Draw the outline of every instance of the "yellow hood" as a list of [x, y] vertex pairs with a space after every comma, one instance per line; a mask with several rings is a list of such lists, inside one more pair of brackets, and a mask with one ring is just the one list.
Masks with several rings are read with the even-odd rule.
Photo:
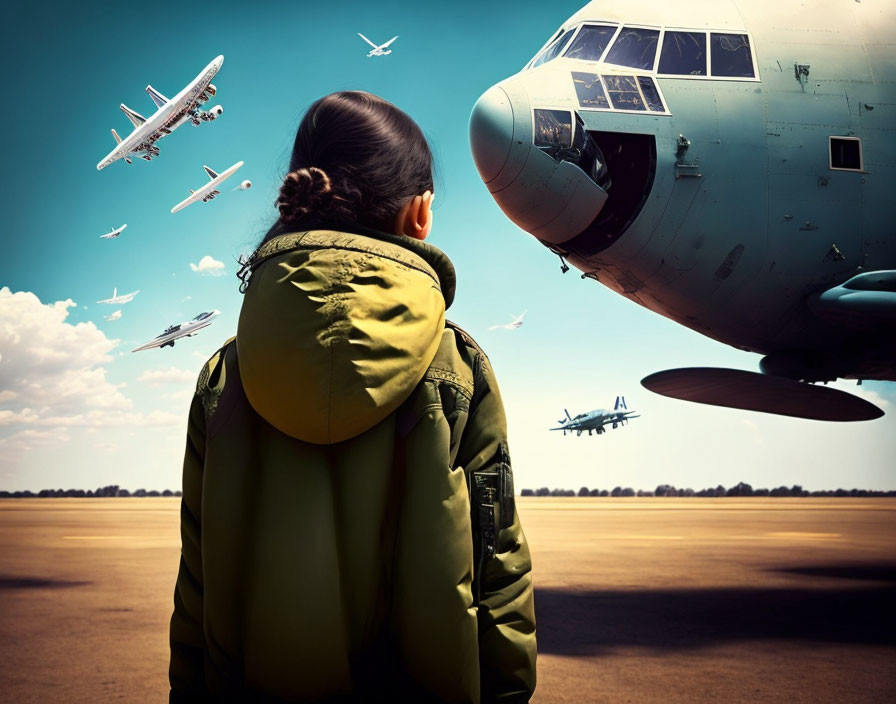
[[351, 438], [381, 422], [409, 396], [434, 358], [444, 326], [446, 299], [449, 306], [454, 293], [454, 270], [449, 260], [437, 248], [409, 238], [370, 232], [365, 235], [324, 230], [280, 235], [264, 245], [255, 256], [253, 270], [240, 315], [237, 336], [239, 370], [246, 396], [255, 411], [283, 433], [307, 442], [327, 445]]

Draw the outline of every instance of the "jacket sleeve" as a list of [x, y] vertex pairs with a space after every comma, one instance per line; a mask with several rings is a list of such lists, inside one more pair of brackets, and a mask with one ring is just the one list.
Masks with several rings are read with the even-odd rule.
[[463, 432], [458, 459], [465, 467], [471, 482], [471, 496], [474, 523], [483, 539], [478, 547], [474, 588], [479, 594], [478, 613], [482, 702], [528, 702], [535, 688], [536, 678], [536, 645], [531, 560], [527, 543], [516, 512], [506, 434], [506, 422], [503, 406], [490, 364], [484, 354], [478, 350], [474, 360], [474, 392], [467, 424]]
[[190, 410], [183, 470], [183, 493], [180, 512], [182, 551], [174, 595], [174, 610], [170, 625], [170, 655], [169, 678], [171, 687], [170, 703], [194, 701], [205, 694], [204, 672], [203, 583], [201, 544], [201, 512], [202, 480], [205, 451], [205, 418], [201, 397], [197, 394], [193, 399]]

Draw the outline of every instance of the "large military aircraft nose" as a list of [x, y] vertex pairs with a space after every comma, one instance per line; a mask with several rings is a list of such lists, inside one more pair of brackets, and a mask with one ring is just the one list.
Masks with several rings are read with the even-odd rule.
[[572, 110], [543, 109], [533, 105], [525, 88], [519, 80], [511, 78], [489, 89], [475, 102], [470, 121], [470, 140], [474, 160], [481, 177], [498, 205], [513, 222], [548, 245], [563, 243], [575, 237], [594, 221], [607, 199], [607, 193], [599, 185], [604, 172], [603, 157], [578, 115]]
[[507, 161], [513, 141], [514, 115], [509, 96], [500, 86], [494, 86], [484, 93], [474, 105], [470, 121], [470, 141], [474, 161], [483, 181], [487, 184], [498, 176]]

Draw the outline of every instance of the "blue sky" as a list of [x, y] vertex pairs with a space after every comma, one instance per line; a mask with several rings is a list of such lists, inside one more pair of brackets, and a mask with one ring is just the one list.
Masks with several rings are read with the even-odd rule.
[[[417, 120], [432, 143], [438, 167], [435, 229], [430, 241], [451, 256], [460, 275], [456, 302], [448, 315], [477, 337], [493, 361], [505, 399], [517, 487], [705, 486], [746, 481], [757, 487], [798, 483], [810, 488], [894, 488], [895, 385], [867, 383], [862, 389], [889, 412], [882, 420], [858, 424], [816, 423], [672, 401], [646, 392], [638, 381], [650, 372], [677, 366], [704, 365], [756, 369], [758, 357], [728, 348], [651, 313], [572, 271], [562, 276], [554, 256], [505, 218], [479, 179], [469, 151], [467, 128], [471, 105], [488, 87], [521, 68], [580, 2], [499, 2], [486, 3], [331, 2], [189, 3], [160, 6], [154, 17], [141, 6], [116, 3], [14, 4], [0, 32], [9, 104], [0, 117], [6, 153], [2, 202], [6, 218], [0, 274], [5, 333], [0, 332], [0, 488], [91, 487], [108, 483], [150, 488], [178, 487], [187, 404], [200, 364], [235, 330], [241, 299], [234, 274], [236, 256], [250, 251], [274, 218], [274, 202], [301, 111], [319, 96], [340, 89], [367, 89], [395, 103]], [[130, 131], [119, 102], [147, 115], [154, 109], [143, 89], [148, 82], [170, 98], [219, 53], [226, 59], [215, 81], [224, 114], [215, 123], [184, 127], [159, 142], [162, 156], [151, 162], [115, 163], [100, 173], [94, 166], [114, 145], [109, 130]], [[611, 404], [619, 393], [643, 416], [625, 428], [595, 439], [546, 432], [567, 408], [573, 413]], [[246, 164], [232, 183], [248, 177], [255, 185], [172, 215], [169, 209], [206, 180], [202, 164], [220, 171], [239, 160]], [[211, 308], [223, 312], [210, 328], [170, 349], [131, 354], [129, 350], [174, 324]], [[114, 289], [140, 292], [115, 321], [103, 318], [118, 308], [96, 304]], [[356, 31], [381, 42], [399, 34], [392, 55], [370, 60]], [[527, 309], [524, 327], [513, 332], [487, 328]], [[222, 276], [208, 275], [191, 269], [206, 255], [223, 264]], [[118, 240], [99, 240], [99, 235], [125, 222], [129, 226]]]

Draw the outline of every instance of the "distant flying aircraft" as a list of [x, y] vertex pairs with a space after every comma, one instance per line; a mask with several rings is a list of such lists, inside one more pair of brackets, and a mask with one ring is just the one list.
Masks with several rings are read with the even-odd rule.
[[380, 45], [376, 44], [359, 32], [358, 34], [362, 39], [374, 48], [367, 54], [368, 57], [381, 56], [387, 55], [392, 53], [392, 49], [387, 49], [398, 37], [397, 35], [388, 41]]
[[207, 166], [203, 166], [210, 180], [209, 182], [197, 190], [190, 189], [191, 195], [173, 207], [171, 212], [175, 213], [193, 203], [200, 200], [207, 203], [221, 193], [217, 188], [224, 181], [236, 172], [245, 162], [239, 160], [238, 162], [219, 174]]
[[149, 85], [145, 89], [158, 109], [148, 119], [121, 103], [120, 108], [134, 126], [134, 130], [122, 141], [115, 129], [110, 130], [117, 144], [116, 148], [97, 164], [97, 169], [101, 170], [118, 159], [123, 159], [130, 164], [132, 157], [139, 156], [147, 161], [159, 155], [159, 150], [154, 143], [188, 121], [195, 125], [214, 120], [222, 114], [223, 108], [218, 104], [206, 112], [198, 107], [216, 94], [216, 87], [210, 82], [222, 65], [224, 56], [218, 56], [195, 78], [186, 87], [170, 100]]
[[215, 310], [201, 313], [191, 320], [175, 325], [170, 326], [162, 333], [152, 340], [141, 346], [131, 351], [134, 352], [155, 348], [163, 348], [167, 346], [173, 347], [176, 340], [185, 337], [193, 336], [200, 330], [210, 325], [213, 319], [220, 314], [220, 311]]
[[510, 330], [520, 328], [523, 324], [523, 318], [527, 311], [525, 311], [518, 316], [511, 314], [512, 322], [505, 324], [501, 324], [490, 326], [488, 330], [502, 329], [506, 329]]
[[575, 431], [577, 435], [581, 435], [583, 431], [587, 430], [590, 436], [594, 430], [598, 435], [605, 433], [605, 426], [609, 425], [614, 429], [632, 419], [640, 416], [634, 415], [635, 411], [628, 411], [625, 401], [624, 396], [617, 396], [613, 411], [601, 409], [594, 410], [571, 417], [568, 411], [564, 409], [567, 418], [558, 421], [561, 426], [550, 430], [561, 430], [565, 436], [567, 431], [571, 432]]
[[244, 180], [237, 186], [232, 189], [232, 191], [239, 190], [249, 190], [252, 186], [252, 182], [249, 180]]
[[700, 367], [662, 371], [641, 380], [647, 389], [679, 399], [806, 418], [845, 421], [877, 418], [884, 412], [861, 398], [815, 384], [840, 378], [896, 381], [896, 229], [893, 225], [890, 190], [896, 176], [894, 115], [896, 75], [891, 39], [896, 33], [896, 4], [891, 0], [816, 3], [811, 6], [777, 0], [692, 0], [682, 3], [631, 0], [622, 3], [590, 2], [561, 25], [523, 69], [488, 89], [472, 109], [470, 139], [475, 164], [492, 197], [510, 219], [583, 275], [646, 308], [727, 345], [762, 355], [760, 373]]
[[139, 292], [139, 290], [127, 294], [117, 295], [117, 288], [114, 288], [113, 295], [111, 298], [98, 301], [97, 303], [111, 304], [115, 305], [129, 303]]
[[117, 238], [121, 233], [127, 226], [127, 224], [124, 224], [118, 228], [114, 228], [113, 230], [106, 234], [100, 236], [100, 238], [105, 239]]

